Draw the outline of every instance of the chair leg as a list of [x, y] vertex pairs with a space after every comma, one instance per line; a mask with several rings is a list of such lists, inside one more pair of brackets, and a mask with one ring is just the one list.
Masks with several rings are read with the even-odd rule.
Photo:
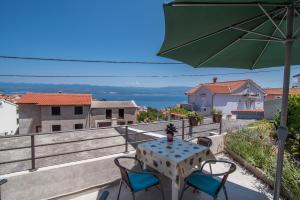
[[162, 200], [165, 200], [165, 196], [163, 186], [161, 182], [160, 183], [160, 189], [162, 197]]
[[135, 196], [134, 192], [132, 192], [133, 200], [135, 200]]
[[211, 175], [212, 174], [212, 170], [211, 163], [209, 163], [210, 171]]
[[123, 183], [121, 179], [119, 186], [119, 190], [118, 193], [117, 200], [119, 200], [119, 198], [122, 186]]
[[225, 195], [225, 199], [228, 200], [228, 196], [227, 191], [225, 186], [223, 186], [223, 190]]
[[186, 189], [186, 184], [184, 184], [181, 192], [179, 200], [182, 200], [183, 196], [184, 193], [187, 188]]

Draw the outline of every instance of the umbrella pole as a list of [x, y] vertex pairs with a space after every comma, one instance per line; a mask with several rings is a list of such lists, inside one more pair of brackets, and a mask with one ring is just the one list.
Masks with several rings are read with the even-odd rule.
[[294, 7], [295, 6], [291, 5], [287, 7], [287, 34], [285, 44], [285, 62], [284, 75], [283, 88], [282, 105], [280, 122], [280, 126], [277, 131], [278, 137], [278, 153], [277, 158], [276, 173], [274, 189], [274, 200], [278, 200], [280, 195], [280, 188], [282, 173], [283, 166], [284, 150], [284, 146], [288, 133], [287, 127], [288, 105], [289, 87], [290, 79], [291, 63], [292, 57], [293, 35], [294, 13]]

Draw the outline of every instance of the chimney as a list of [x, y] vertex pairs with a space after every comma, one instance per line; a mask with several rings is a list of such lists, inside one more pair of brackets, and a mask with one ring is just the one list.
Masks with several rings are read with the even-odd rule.
[[219, 77], [213, 77], [213, 83], [216, 83], [218, 78]]

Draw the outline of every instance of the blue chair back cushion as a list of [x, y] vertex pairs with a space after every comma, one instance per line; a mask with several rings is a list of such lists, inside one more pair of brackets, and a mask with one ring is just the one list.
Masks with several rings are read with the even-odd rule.
[[[150, 174], [142, 174], [128, 173], [129, 180], [132, 188], [133, 190], [133, 192], [138, 192], [136, 191], [144, 190], [155, 185], [159, 184], [159, 180], [154, 176]], [[147, 171], [146, 169], [145, 171]]]
[[212, 196], [215, 196], [216, 192], [219, 187], [221, 183], [221, 181], [220, 179], [215, 177], [202, 175], [198, 174], [193, 174], [187, 178], [187, 184], [204, 192]]

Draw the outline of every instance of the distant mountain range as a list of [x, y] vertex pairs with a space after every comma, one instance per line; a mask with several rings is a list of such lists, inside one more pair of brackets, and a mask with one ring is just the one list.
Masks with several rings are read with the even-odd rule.
[[56, 93], [60, 92], [65, 93], [89, 93], [93, 94], [93, 97], [98, 99], [117, 100], [134, 100], [140, 105], [150, 106], [158, 108], [161, 108], [174, 105], [177, 103], [181, 103], [186, 101], [185, 91], [189, 89], [189, 87], [181, 86], [183, 87], [163, 87], [159, 88], [139, 87], [127, 87], [105, 86], [86, 85], [76, 84], [51, 84], [29, 83], [8, 83], [0, 82], [0, 93], [13, 94], [21, 94], [29, 92], [40, 93]]
[[0, 92], [9, 94], [16, 93], [38, 92], [47, 93], [55, 93], [59, 92], [68, 93], [91, 93], [96, 95], [107, 94], [132, 95], [130, 94], [151, 95], [157, 95], [161, 94], [166, 95], [182, 95], [185, 91], [189, 89], [189, 87], [182, 86], [178, 87], [162, 87], [158, 88], [140, 87], [128, 87], [106, 86], [85, 85], [77, 84], [51, 84], [29, 83], [10, 83], [0, 82]]

